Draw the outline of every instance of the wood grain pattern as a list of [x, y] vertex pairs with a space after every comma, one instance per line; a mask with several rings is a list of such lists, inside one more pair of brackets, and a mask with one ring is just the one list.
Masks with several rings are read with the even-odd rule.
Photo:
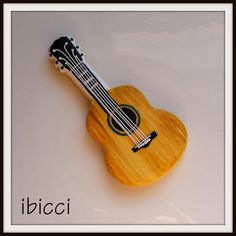
[[90, 109], [87, 116], [87, 128], [92, 137], [103, 147], [105, 154], [105, 159], [108, 170], [116, 179], [127, 185], [136, 186], [141, 186], [150, 184], [164, 176], [176, 163], [181, 156], [185, 148], [187, 140], [187, 132], [185, 127], [181, 121], [174, 115], [166, 111], [154, 108], [148, 102], [144, 95], [137, 89], [131, 86], [121, 86], [109, 90], [109, 93], [118, 104], [126, 104], [131, 105], [137, 109], [141, 117], [140, 129], [146, 134], [149, 134], [153, 131], [158, 132], [158, 135], [147, 148], [143, 148], [135, 153], [130, 149], [135, 145], [127, 136], [122, 136], [118, 135], [108, 126], [107, 119], [107, 115], [95, 101], [92, 101]]

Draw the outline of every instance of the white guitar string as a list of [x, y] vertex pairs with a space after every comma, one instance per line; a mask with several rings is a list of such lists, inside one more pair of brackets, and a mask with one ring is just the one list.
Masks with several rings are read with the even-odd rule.
[[[146, 138], [145, 134], [139, 129], [136, 125], [123, 111], [120, 107], [115, 104], [114, 103], [107, 95], [103, 90], [102, 92], [102, 87], [98, 82], [98, 86], [97, 88], [99, 89], [101, 94], [104, 95], [105, 95], [105, 97], [103, 96], [103, 97], [112, 107], [112, 109], [116, 110], [118, 110], [118, 114], [122, 117], [131, 129], [131, 133], [133, 130], [138, 135], [141, 140]], [[65, 42], [64, 47], [64, 49], [70, 58], [72, 63], [73, 63], [73, 68], [79, 66], [80, 66], [82, 73], [83, 75], [84, 71], [82, 69], [84, 69], [86, 73], [88, 70], [89, 77], [90, 75], [93, 79], [94, 77], [86, 67], [78, 58], [77, 55], [74, 54], [74, 49], [71, 49], [74, 59], [67, 50], [66, 47], [68, 44], [68, 42]], [[86, 79], [91, 78], [86, 76]], [[83, 79], [84, 83], [86, 82]], [[95, 83], [97, 83], [96, 81], [95, 79]], [[77, 60], [78, 64], [76, 62]], [[80, 73], [79, 70], [78, 73]], [[82, 75], [81, 77], [83, 78]], [[92, 86], [94, 86], [93, 84]], [[93, 80], [92, 81], [93, 83]], [[114, 108], [115, 106], [115, 109]]]
[[[139, 140], [131, 133], [130, 132], [130, 131], [126, 129], [127, 128], [123, 126], [121, 122], [123, 122], [119, 119], [120, 118], [115, 116], [117, 115], [113, 115], [109, 108], [106, 105], [105, 108], [108, 112], [114, 119], [130, 138], [137, 146], [139, 142]], [[75, 74], [81, 78], [82, 79], [83, 79], [73, 67], [68, 63], [67, 64], [71, 70], [75, 72]], [[102, 101], [98, 98], [100, 98], [99, 94], [95, 93], [94, 93], [96, 98], [100, 101]], [[94, 92], [91, 87], [90, 87], [86, 85], [85, 86], [92, 92]]]
[[[111, 117], [115, 118], [114, 119], [125, 132], [127, 135], [131, 140], [133, 142], [137, 145], [139, 142], [136, 137], [131, 134], [131, 136], [128, 130], [122, 125], [122, 122], [120, 122], [119, 118], [116, 117], [116, 115]], [[54, 53], [56, 51], [60, 51], [67, 59], [67, 60], [64, 58], [60, 57], [59, 60], [64, 60], [66, 65], [73, 71], [74, 71], [74, 67], [69, 62], [68, 58], [62, 51], [58, 49], [54, 49]], [[97, 101], [103, 101], [100, 98], [99, 94], [95, 93], [95, 97], [99, 100]], [[106, 109], [108, 113], [112, 115], [109, 108], [106, 105], [105, 108]], [[94, 91], [90, 90], [90, 87], [89, 86], [85, 85], [88, 89], [88, 90], [92, 92]], [[75, 73], [77, 76], [81, 77], [76, 70]]]
[[[130, 127], [132, 130], [133, 132], [134, 130], [141, 139], [145, 139], [146, 138], [145, 134], [141, 131], [135, 123], [131, 120], [130, 119], [122, 109], [111, 100], [110, 99], [107, 95], [106, 93], [105, 93], [101, 90], [102, 88], [100, 84], [99, 85], [97, 88], [99, 89], [100, 93], [102, 93], [105, 95], [105, 99], [107, 99], [107, 100], [114, 110], [118, 110], [118, 113], [120, 110], [120, 113], [119, 113], [126, 122]], [[83, 62], [81, 63], [76, 55], [75, 56], [73, 50], [72, 52], [78, 63], [75, 67], [78, 66], [80, 67], [81, 71], [86, 70], [88, 71], [86, 71], [88, 75], [86, 77], [86, 73], [83, 72], [82, 74], [85, 75], [87, 80], [91, 80], [92, 78], [91, 82], [95, 82], [93, 81], [94, 76], [92, 75], [83, 63]], [[88, 77], [89, 76], [91, 76], [92, 77]], [[87, 82], [89, 83], [91, 81]], [[95, 81], [96, 84], [96, 79]]]
[[[95, 86], [100, 90], [100, 94], [102, 94], [103, 98], [104, 100], [104, 97], [113, 108], [112, 107], [113, 111], [112, 114], [113, 118], [114, 116], [113, 112], [118, 109], [119, 110], [123, 112], [118, 112], [118, 116], [119, 114], [126, 122], [129, 126], [129, 131], [131, 127], [131, 132], [136, 129], [135, 134], [138, 135], [141, 140], [141, 141], [147, 137], [145, 135], [140, 132], [142, 131], [138, 129], [133, 126], [131, 122], [126, 119], [127, 116], [128, 120], [130, 118], [119, 108], [121, 107], [115, 106], [114, 106], [114, 102], [113, 104], [108, 100], [110, 100], [106, 94], [102, 91], [99, 89], [101, 88], [100, 84], [96, 82], [96, 79], [93, 85], [92, 83], [92, 90]], [[84, 75], [84, 70], [87, 70], [88, 72], [86, 73], [90, 75], [88, 76], [93, 76], [89, 71], [84, 65], [81, 65], [81, 63], [77, 64], [78, 63], [74, 63], [74, 59], [69, 55], [70, 58], [73, 64], [73, 70], [76, 70], [76, 67], [80, 66], [79, 67], [80, 71], [77, 70], [76, 72], [80, 74], [82, 73], [80, 72], [81, 70]], [[78, 61], [78, 59], [74, 54], [73, 48], [72, 50], [73, 55]], [[66, 52], [67, 53], [69, 54], [67, 50], [66, 51], [66, 46], [67, 44], [63, 45], [65, 46], [64, 48]], [[82, 76], [79, 77], [82, 77], [84, 83], [86, 83], [86, 82]], [[91, 78], [86, 76], [86, 79], [91, 79]], [[126, 116], [125, 118], [122, 114], [122, 113]], [[82, 67], [83, 66], [83, 69], [81, 69]], [[103, 96], [104, 94], [106, 97]], [[98, 92], [97, 89], [96, 92]], [[114, 107], [116, 108], [114, 110]], [[137, 128], [136, 124], [135, 125]], [[107, 100], [106, 98], [107, 96]]]
[[[69, 55], [70, 59], [69, 61], [72, 62], [73, 66], [68, 64], [67, 65], [74, 71], [75, 71], [78, 76], [82, 79], [86, 87], [88, 88], [87, 83], [89, 83], [90, 82], [85, 83], [86, 82], [84, 78], [80, 75], [77, 73], [81, 73], [80, 72], [76, 70], [76, 66], [79, 66], [81, 71], [83, 71], [83, 74], [85, 74], [87, 72], [88, 75], [89, 73], [89, 76], [93, 76], [88, 70], [87, 68], [86, 68], [79, 62], [81, 64], [77, 65], [77, 64], [74, 60], [70, 55], [66, 49], [66, 45], [69, 44], [66, 42], [64, 46], [64, 48], [67, 54]], [[123, 130], [129, 135], [130, 131], [129, 130], [127, 131], [125, 127], [119, 122], [119, 116], [117, 121], [116, 117], [117, 116], [113, 114], [114, 111], [113, 110], [111, 115], [115, 118], [115, 119], [120, 125]], [[95, 83], [90, 87], [92, 92], [94, 92], [94, 88], [97, 87], [98, 87], [101, 92], [100, 87], [101, 87], [100, 84], [95, 81]], [[66, 61], [69, 59], [62, 51], [58, 49], [54, 49], [54, 53], [57, 50], [64, 55], [67, 59], [67, 60], [66, 60], [63, 58], [58, 58], [65, 60], [67, 64], [68, 62]], [[119, 109], [123, 112], [120, 108], [121, 107], [115, 107], [115, 109]], [[72, 50], [74, 58], [78, 59], [74, 54], [74, 53]], [[84, 71], [81, 69], [82, 67], [82, 65], [84, 70], [85, 68], [87, 71]], [[128, 120], [121, 114], [123, 118], [125, 118], [126, 122]], [[114, 104], [112, 104], [108, 101], [110, 103], [114, 108]], [[134, 135], [135, 140], [137, 141], [136, 137]], [[88, 77], [87, 79], [93, 79], [89, 77]], [[106, 100], [108, 99], [108, 98], [106, 94], [105, 94], [107, 98]], [[129, 127], [133, 129], [135, 128], [133, 127]], [[110, 113], [110, 108], [108, 112]], [[141, 136], [141, 141], [143, 139]], [[74, 62], [75, 62], [75, 66], [74, 67]], [[135, 142], [134, 140], [131, 141]], [[95, 91], [95, 92], [99, 92], [97, 91]], [[146, 138], [145, 135], [144, 138]], [[126, 115], [125, 112], [124, 114]], [[139, 136], [140, 138], [140, 135], [138, 135]], [[99, 88], [98, 86], [99, 84]]]
[[[122, 109], [111, 100], [110, 99], [107, 94], [102, 91], [102, 87], [99, 83], [97, 87], [99, 89], [100, 93], [104, 94], [105, 98], [112, 107], [112, 108], [114, 111], [114, 113], [117, 109], [119, 111], [117, 112], [126, 122], [128, 124], [132, 131], [134, 131], [139, 137], [142, 140], [146, 138], [145, 134], [141, 131], [138, 127], [125, 113]], [[75, 64], [75, 68], [79, 66], [79, 69], [84, 72], [82, 72], [83, 76], [85, 74], [87, 80], [93, 79], [90, 81], [96, 83], [97, 83], [96, 80], [93, 80], [94, 76], [90, 72], [86, 66], [83, 62], [81, 63], [78, 58], [74, 53], [74, 50], [72, 49], [73, 56], [75, 57], [78, 63], [79, 64]], [[88, 75], [87, 77], [86, 75], [86, 71]], [[85, 72], [83, 71], [84, 69], [85, 71]], [[85, 84], [87, 82], [86, 80]], [[90, 82], [89, 80], [88, 84]]]

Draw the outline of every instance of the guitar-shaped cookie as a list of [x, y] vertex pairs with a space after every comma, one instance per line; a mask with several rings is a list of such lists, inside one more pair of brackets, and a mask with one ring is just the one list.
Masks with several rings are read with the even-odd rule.
[[185, 148], [187, 139], [187, 134], [186, 129], [182, 122], [174, 115], [166, 111], [152, 107], [149, 103], [144, 95], [135, 87], [126, 85], [110, 89], [105, 84], [102, 80], [89, 65], [81, 52], [80, 47], [76, 45], [73, 38], [67, 36], [63, 36], [56, 40], [50, 48], [50, 58], [54, 60], [61, 70], [66, 72], [76, 83], [80, 85], [91, 99], [91, 105], [87, 117], [87, 128], [92, 137], [101, 145], [104, 151], [104, 156], [107, 167], [110, 173], [118, 180], [125, 184], [135, 186], [143, 186], [154, 182], [162, 177], [174, 166], [181, 156]]

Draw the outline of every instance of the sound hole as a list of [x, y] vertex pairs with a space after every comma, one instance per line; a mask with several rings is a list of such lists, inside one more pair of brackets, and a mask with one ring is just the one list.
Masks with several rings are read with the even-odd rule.
[[[112, 129], [112, 130], [118, 134], [122, 135], [126, 135], [125, 131], [123, 129], [115, 119], [116, 119], [122, 122], [122, 126], [125, 126], [123, 127], [127, 129], [125, 130], [130, 130], [132, 133], [135, 129], [134, 128], [135, 124], [137, 126], [139, 126], [140, 121], [140, 117], [136, 109], [131, 106], [127, 105], [120, 105], [120, 109], [123, 111], [122, 115], [119, 111], [114, 113], [113, 119], [110, 115], [108, 118], [108, 121], [109, 125]], [[124, 112], [126, 115], [126, 116], [123, 114]], [[129, 117], [129, 121], [128, 119]], [[132, 121], [132, 125], [131, 123]]]

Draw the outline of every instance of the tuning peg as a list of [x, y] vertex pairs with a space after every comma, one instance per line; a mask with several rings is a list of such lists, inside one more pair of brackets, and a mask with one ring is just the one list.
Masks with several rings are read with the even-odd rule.
[[70, 41], [74, 41], [74, 37], [73, 39], [71, 36]]
[[82, 58], [84, 55], [83, 53], [80, 54]]
[[59, 70], [60, 69], [59, 65], [59, 61], [57, 59], [55, 62], [55, 67]]
[[49, 60], [53, 60], [53, 56], [50, 52], [49, 56]]
[[76, 49], [79, 49], [79, 46], [76, 46]]
[[59, 71], [62, 72], [64, 72], [64, 66], [60, 67]]

